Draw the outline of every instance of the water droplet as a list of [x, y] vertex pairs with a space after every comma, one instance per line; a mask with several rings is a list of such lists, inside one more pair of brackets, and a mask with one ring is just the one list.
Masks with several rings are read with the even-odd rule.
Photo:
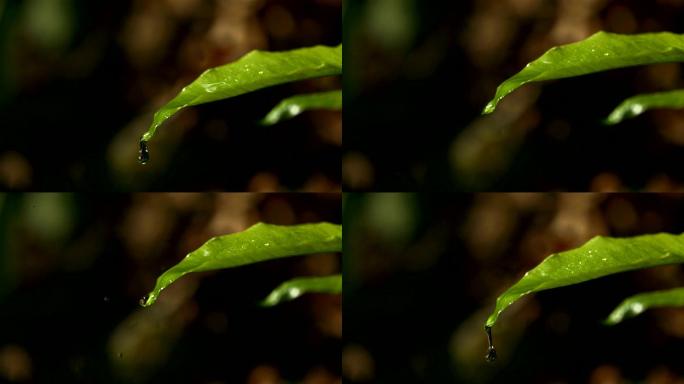
[[497, 354], [494, 346], [493, 343], [491, 331], [491, 327], [487, 326], [485, 326], [485, 330], [487, 334], [488, 340], [488, 350], [486, 355], [485, 356], [486, 361], [491, 363], [495, 361], [497, 357]]
[[630, 307], [630, 311], [635, 315], [637, 315], [643, 312], [645, 309], [644, 305], [640, 303], [633, 303]]
[[146, 141], [141, 140], [140, 142], [140, 146], [138, 160], [141, 164], [146, 164], [149, 160], [149, 152]]
[[104, 296], [103, 299], [104, 302], [109, 302], [109, 300], [110, 300], [108, 296]]
[[139, 304], [144, 307], [148, 299], [148, 296], [146, 295], [144, 296], [140, 299]]
[[637, 104], [636, 104], [632, 106], [631, 107], [630, 109], [632, 114], [636, 115], [641, 114], [644, 110], [644, 109], [643, 105]]

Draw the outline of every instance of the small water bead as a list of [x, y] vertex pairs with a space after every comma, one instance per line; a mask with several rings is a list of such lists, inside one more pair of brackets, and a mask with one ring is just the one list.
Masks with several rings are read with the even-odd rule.
[[633, 303], [630, 307], [630, 311], [631, 311], [633, 315], [637, 315], [643, 312], [645, 309], [644, 305], [640, 303]]
[[633, 115], [638, 115], [644, 112], [644, 106], [640, 104], [635, 104], [631, 106], [630, 111]]
[[139, 304], [144, 307], [145, 306], [148, 299], [148, 296], [146, 295], [144, 296], [140, 299]]
[[144, 165], [145, 164], [149, 161], [149, 149], [148, 149], [146, 141], [141, 140], [140, 143], [139, 154], [138, 159], [139, 163]]

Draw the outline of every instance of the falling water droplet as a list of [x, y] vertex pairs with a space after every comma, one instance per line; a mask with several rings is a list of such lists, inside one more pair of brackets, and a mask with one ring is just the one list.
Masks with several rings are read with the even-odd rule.
[[140, 142], [140, 146], [138, 159], [141, 165], [142, 164], [146, 164], [149, 160], [149, 152], [146, 141], [141, 140]]
[[489, 326], [485, 326], [485, 330], [487, 334], [488, 340], [488, 350], [486, 355], [485, 356], [486, 361], [491, 363], [495, 361], [497, 357], [497, 354], [493, 344], [491, 331], [491, 327]]
[[146, 304], [148, 297], [146, 294], [145, 296], [144, 296], [140, 299], [139, 304], [144, 307]]

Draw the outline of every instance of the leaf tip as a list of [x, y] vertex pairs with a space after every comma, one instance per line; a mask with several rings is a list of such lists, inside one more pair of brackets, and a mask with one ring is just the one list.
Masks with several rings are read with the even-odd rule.
[[267, 308], [275, 306], [277, 304], [277, 300], [274, 300], [269, 294], [269, 296], [259, 302], [259, 306], [263, 308]]
[[486, 115], [490, 114], [494, 112], [496, 108], [497, 102], [496, 100], [492, 100], [484, 107], [481, 113], [482, 115]]
[[617, 125], [620, 121], [610, 116], [609, 117], [602, 119], [601, 122], [603, 125], [610, 126]]
[[618, 307], [605, 318], [601, 323], [605, 326], [614, 326], [621, 322], [625, 319], [625, 317], [627, 314], [623, 311], [621, 307]]
[[279, 293], [279, 288], [277, 288], [270, 292], [268, 296], [259, 302], [259, 306], [263, 308], [273, 307], [274, 306], [278, 304], [281, 300], [281, 296]]
[[618, 110], [614, 110], [614, 111], [610, 113], [607, 117], [602, 120], [603, 125], [615, 125], [619, 123], [623, 120], [624, 115]]
[[601, 322], [602, 325], [607, 326], [613, 326], [617, 324], [619, 322], [609, 317], [605, 319]]
[[277, 123], [277, 119], [273, 118], [270, 113], [266, 116], [258, 121], [258, 125], [263, 126], [261, 127], [266, 127], [275, 125]]
[[492, 328], [496, 322], [497, 318], [497, 315], [498, 314], [494, 313], [488, 317], [485, 323], [484, 327], [485, 331]]
[[150, 305], [152, 303], [148, 303], [149, 297], [148, 295], [144, 295], [139, 301], [139, 305], [143, 307], [146, 307]]

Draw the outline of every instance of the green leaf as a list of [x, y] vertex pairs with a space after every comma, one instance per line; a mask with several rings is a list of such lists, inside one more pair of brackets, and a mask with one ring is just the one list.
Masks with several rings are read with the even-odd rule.
[[333, 276], [296, 278], [285, 282], [280, 285], [269, 294], [267, 298], [262, 301], [261, 305], [266, 306], [274, 306], [282, 302], [293, 300], [307, 293], [321, 293], [338, 294], [342, 292], [342, 275], [338, 274]]
[[259, 223], [241, 232], [212, 238], [196, 250], [188, 254], [177, 264], [166, 271], [157, 279], [155, 287], [142, 302], [142, 306], [148, 306], [154, 303], [162, 290], [187, 273], [206, 271], [229, 268], [274, 259], [291, 256], [320, 253], [335, 252], [340, 252], [342, 248], [342, 226], [328, 223], [306, 224], [290, 226], [283, 226]]
[[274, 85], [311, 78], [326, 76], [338, 75], [342, 73], [342, 45], [335, 47], [317, 46], [281, 52], [252, 51], [235, 62], [207, 70], [188, 86], [184, 87], [178, 95], [155, 113], [152, 124], [147, 132], [142, 136], [141, 141], [149, 141], [154, 135], [158, 127], [165, 121], [181, 109], [186, 107], [229, 98]]
[[605, 121], [606, 124], [616, 124], [626, 119], [635, 117], [650, 109], [661, 108], [684, 108], [684, 90], [674, 90], [676, 91], [663, 92], [639, 95], [624, 100], [608, 117]]
[[675, 34], [666, 32], [631, 35], [625, 35], [603, 32], [599, 32], [586, 39], [575, 43], [552, 48], [540, 57], [527, 65], [523, 70], [505, 81], [497, 88], [495, 96], [483, 110], [483, 115], [493, 112], [500, 101], [512, 91], [527, 83], [578, 76], [613, 69], [647, 64], [684, 61], [684, 35]]
[[579, 248], [550, 255], [540, 264], [526, 273], [520, 280], [497, 298], [495, 309], [486, 322], [486, 327], [490, 327], [495, 324], [501, 312], [523, 296], [535, 292], [575, 284], [620, 272], [669, 264], [684, 262], [684, 234], [677, 235], [662, 233], [626, 238], [615, 238], [599, 236], [593, 238]]
[[615, 325], [627, 318], [633, 317], [638, 315], [650, 308], [659, 307], [679, 307], [684, 306], [684, 288], [677, 288], [675, 289], [657, 291], [634, 295], [624, 300], [619, 306], [615, 308], [604, 322], [607, 325]]
[[325, 92], [302, 95], [298, 95], [282, 100], [277, 106], [273, 108], [261, 122], [262, 125], [273, 125], [283, 120], [292, 118], [308, 110], [319, 109], [338, 110], [342, 109], [342, 90]]

